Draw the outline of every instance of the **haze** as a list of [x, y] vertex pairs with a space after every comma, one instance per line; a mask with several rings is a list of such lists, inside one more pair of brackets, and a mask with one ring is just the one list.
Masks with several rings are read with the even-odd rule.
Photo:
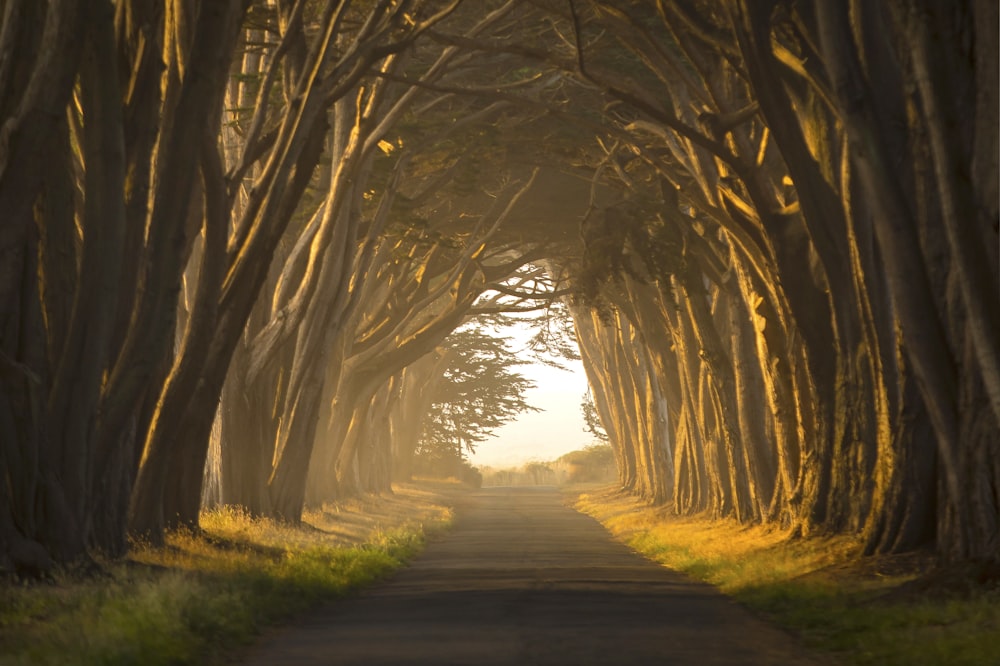
[[517, 466], [531, 460], [551, 461], [568, 452], [582, 448], [592, 442], [593, 436], [585, 430], [580, 404], [587, 387], [585, 375], [580, 361], [564, 361], [567, 370], [561, 370], [539, 363], [521, 368], [520, 372], [536, 383], [536, 388], [526, 392], [527, 402], [545, 411], [523, 413], [514, 421], [498, 429], [495, 437], [478, 445], [469, 460], [477, 466], [508, 467]]

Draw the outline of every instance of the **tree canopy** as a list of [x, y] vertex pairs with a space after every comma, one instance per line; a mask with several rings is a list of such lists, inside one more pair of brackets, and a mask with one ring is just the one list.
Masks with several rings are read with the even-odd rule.
[[[114, 0], [1, 0], [0, 7], [0, 538], [0, 569], [35, 570], [126, 551], [130, 532], [156, 541], [173, 526], [197, 527], [203, 496], [295, 523], [305, 504], [386, 489], [410, 472], [430, 382], [447, 371], [440, 345], [466, 321], [505, 312], [543, 312], [558, 300], [568, 310], [599, 420], [607, 433], [623, 488], [677, 511], [785, 525], [800, 533], [851, 533], [863, 537], [868, 552], [895, 552], [933, 545], [942, 558], [989, 560], [1000, 554], [1000, 208], [998, 201], [998, 8], [989, 0], [794, 1], [408, 0]], [[499, 365], [486, 354], [453, 371], [480, 425], [491, 427], [476, 374]]]

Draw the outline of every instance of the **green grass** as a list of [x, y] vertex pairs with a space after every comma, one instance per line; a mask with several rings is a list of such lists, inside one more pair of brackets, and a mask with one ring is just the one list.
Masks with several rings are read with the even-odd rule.
[[713, 585], [757, 613], [792, 632], [809, 648], [832, 657], [836, 663], [880, 666], [984, 666], [1000, 664], [1000, 588], [961, 584], [961, 589], [949, 590], [947, 579], [927, 584], [927, 558], [915, 557], [859, 558], [860, 544], [847, 537], [793, 539], [777, 528], [740, 526], [734, 522], [672, 517], [637, 500], [604, 491], [581, 496], [577, 507], [599, 519], [613, 534], [647, 557]]
[[[83, 579], [63, 574], [50, 583], [26, 585], [0, 584], [0, 665], [38, 664], [133, 664], [147, 666], [221, 662], [235, 649], [250, 642], [263, 627], [309, 609], [388, 575], [421, 549], [428, 533], [442, 529], [450, 520], [450, 511], [425, 496], [415, 509], [404, 507], [406, 498], [384, 501], [368, 507], [377, 520], [364, 513], [365, 505], [338, 507], [306, 517], [313, 525], [294, 528], [264, 520], [252, 520], [233, 511], [214, 512], [203, 517], [204, 534], [172, 533], [165, 548], [137, 547], [127, 562], [106, 564], [102, 576]], [[352, 537], [322, 528], [340, 524], [352, 524]]]

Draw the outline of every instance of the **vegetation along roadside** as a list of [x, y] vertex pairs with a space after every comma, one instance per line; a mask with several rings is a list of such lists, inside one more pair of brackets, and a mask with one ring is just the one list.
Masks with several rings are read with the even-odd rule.
[[398, 486], [392, 496], [351, 500], [306, 513], [302, 526], [290, 526], [223, 508], [202, 514], [202, 532], [171, 532], [164, 547], [136, 546], [127, 560], [97, 567], [98, 573], [59, 573], [47, 582], [22, 585], [14, 581], [0, 581], [0, 664], [144, 664], [219, 663], [233, 649], [249, 642], [263, 627], [340, 596], [391, 573], [419, 551], [429, 536], [448, 527], [452, 514], [446, 494], [453, 490], [445, 485], [423, 483]]
[[601, 521], [613, 535], [651, 559], [718, 587], [721, 591], [799, 637], [810, 648], [830, 656], [835, 663], [880, 666], [978, 666], [1000, 663], [1000, 587], [994, 570], [965, 566], [961, 570], [932, 568], [933, 559], [926, 555], [859, 557], [860, 543], [845, 536], [789, 539], [789, 532], [772, 527], [740, 525], [734, 521], [711, 521], [706, 518], [672, 516], [666, 507], [653, 507], [638, 498], [619, 494], [615, 489], [605, 488], [579, 495], [575, 507]]

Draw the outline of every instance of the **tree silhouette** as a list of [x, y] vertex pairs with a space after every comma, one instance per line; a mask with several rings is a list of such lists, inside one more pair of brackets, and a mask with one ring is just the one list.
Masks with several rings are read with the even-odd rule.
[[427, 468], [442, 472], [458, 468], [468, 453], [474, 452], [477, 443], [485, 441], [493, 435], [495, 430], [525, 411], [539, 411], [526, 402], [525, 392], [536, 386], [514, 369], [525, 363], [510, 345], [511, 338], [498, 337], [475, 325], [469, 325], [453, 332], [442, 346], [442, 353], [447, 354], [448, 362], [438, 380], [430, 387], [433, 397], [429, 411], [423, 422], [422, 433], [416, 452], [417, 459]]

